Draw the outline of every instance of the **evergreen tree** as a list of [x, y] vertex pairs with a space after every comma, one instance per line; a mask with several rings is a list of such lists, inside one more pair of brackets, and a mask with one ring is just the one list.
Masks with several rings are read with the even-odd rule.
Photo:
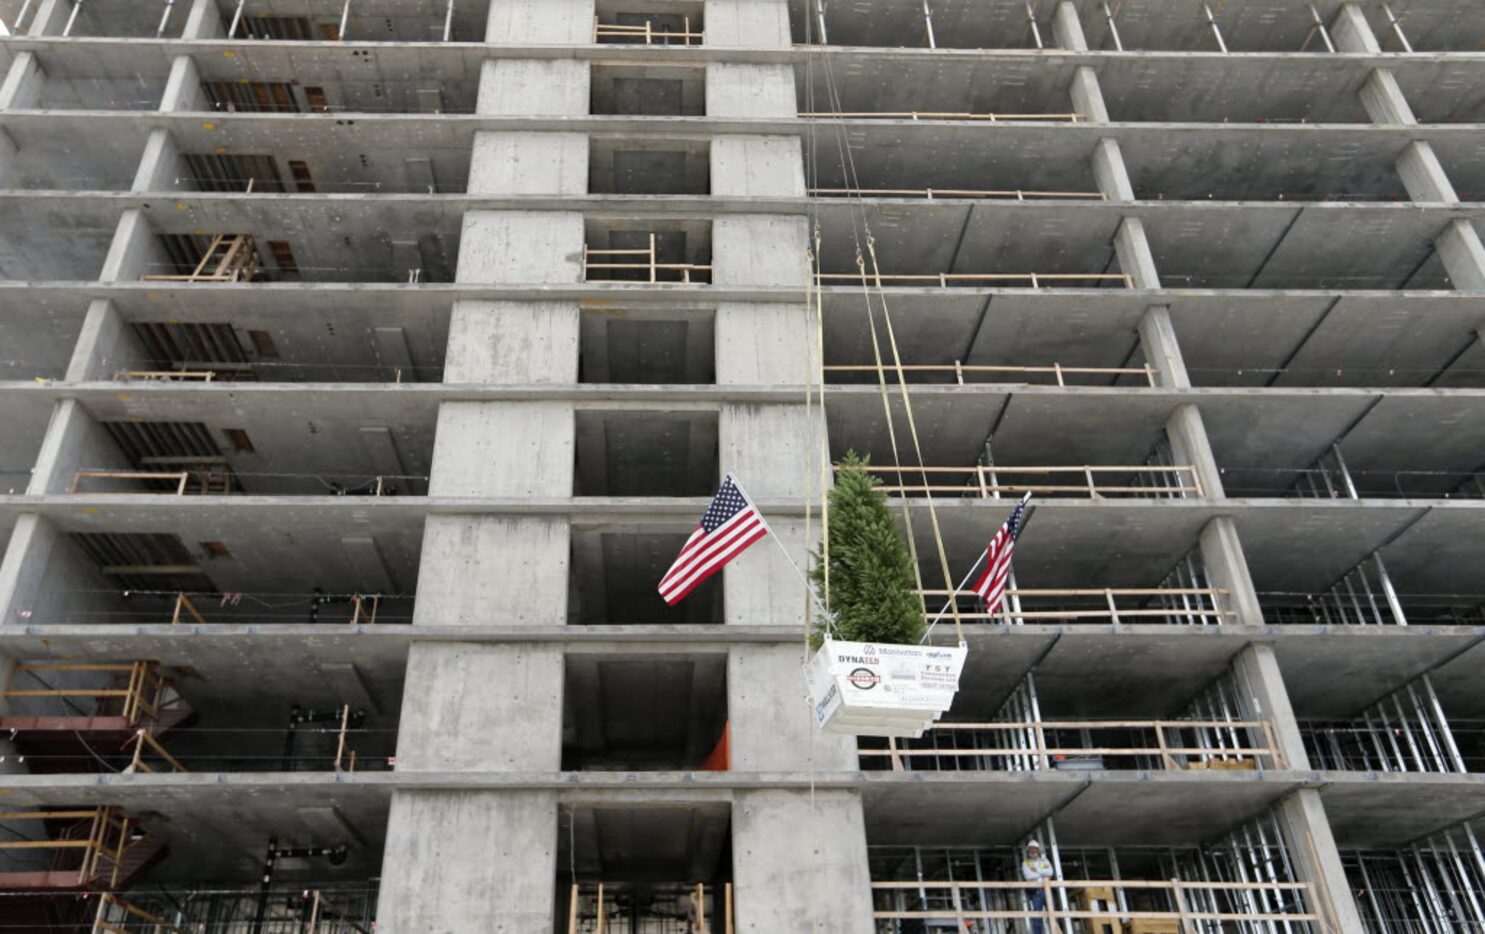
[[[876, 488], [878, 482], [864, 468], [869, 461], [850, 450], [842, 462], [829, 496], [829, 603], [837, 638], [849, 641], [911, 644], [919, 642], [925, 629], [921, 597], [914, 593], [916, 582], [911, 555], [887, 506], [886, 496]], [[825, 579], [823, 549], [816, 549], [810, 576], [823, 595]], [[824, 639], [822, 630], [813, 636], [816, 646]]]

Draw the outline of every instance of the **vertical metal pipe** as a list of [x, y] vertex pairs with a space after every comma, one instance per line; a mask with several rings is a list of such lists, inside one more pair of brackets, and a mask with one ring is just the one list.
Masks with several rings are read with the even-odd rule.
[[157, 29], [156, 38], [163, 37], [169, 22], [174, 6], [175, 0], [164, 0], [161, 19]]
[[1209, 4], [1203, 4], [1203, 8], [1212, 31], [1221, 52], [1225, 53], [1229, 51], [1217, 25], [1216, 21]]
[[71, 10], [61, 35], [65, 37], [69, 36], [79, 14], [83, 8], [85, 0], [74, 0], [74, 4]]
[[930, 50], [937, 48], [930, 5], [928, 0], [922, 0], [922, 8], [924, 17], [926, 36]]
[[1453, 763], [1445, 756], [1443, 744], [1439, 736], [1440, 730], [1447, 735], [1448, 729], [1447, 724], [1435, 719], [1432, 707], [1424, 703], [1417, 692], [1414, 684], [1410, 683], [1404, 688], [1412, 705], [1418, 723], [1420, 735], [1433, 763], [1432, 771], [1443, 772], [1451, 772]]
[[1310, 10], [1318, 32], [1322, 38], [1328, 51], [1334, 53], [1336, 49], [1331, 39], [1327, 26], [1313, 4], [1310, 4]]
[[1034, 5], [1028, 0], [1025, 7], [1027, 13], [1029, 25], [1037, 48], [1042, 49], [1045, 47], [1035, 15]]
[[1111, 37], [1112, 37], [1117, 51], [1124, 51], [1121, 38], [1118, 32], [1114, 14], [1106, 1], [1103, 8]]
[[443, 42], [451, 42], [452, 30], [455, 8], [455, 0], [448, 0], [443, 35]]
[[234, 13], [227, 32], [227, 38], [234, 38], [238, 27], [242, 19], [246, 0], [238, 0]]
[[339, 41], [345, 41], [347, 36], [348, 20], [351, 4], [351, 0], [344, 0], [342, 12], [339, 25]]
[[1384, 3], [1383, 8], [1389, 19], [1392, 29], [1399, 40], [1405, 52], [1412, 53], [1414, 50], [1403, 32], [1399, 21], [1391, 9], [1389, 5]]
[[1373, 554], [1372, 559], [1382, 588], [1397, 625], [1408, 625], [1405, 613], [1399, 599], [1381, 556], [1379, 552]]

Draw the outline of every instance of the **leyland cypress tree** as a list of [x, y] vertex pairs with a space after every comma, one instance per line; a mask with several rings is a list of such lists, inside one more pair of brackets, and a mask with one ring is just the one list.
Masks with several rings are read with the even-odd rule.
[[[837, 638], [851, 641], [913, 644], [919, 642], [925, 628], [921, 598], [913, 592], [916, 584], [911, 555], [875, 479], [864, 468], [869, 461], [850, 451], [839, 465], [834, 487], [829, 494], [829, 603]], [[822, 550], [816, 550], [810, 576], [823, 594], [825, 580]]]

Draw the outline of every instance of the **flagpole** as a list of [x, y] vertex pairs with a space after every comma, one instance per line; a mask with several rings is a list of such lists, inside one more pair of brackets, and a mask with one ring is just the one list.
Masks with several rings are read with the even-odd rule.
[[[974, 574], [988, 554], [988, 545], [986, 546], [970, 571], [956, 587], [944, 605], [931, 622], [921, 642], [926, 642], [933, 629], [950, 608], [954, 601]], [[1024, 494], [1018, 508], [1023, 507], [1029, 502], [1032, 494], [1028, 492]]]
[[728, 473], [724, 478], [724, 482], [729, 479], [733, 484], [754, 509], [767, 533], [769, 538], [773, 540], [785, 557], [791, 567], [797, 574], [814, 603], [824, 616], [828, 627], [829, 622], [828, 610], [818, 596], [806, 576], [784, 546], [781, 540], [773, 530], [759, 508], [757, 503], [736, 479], [735, 475]]

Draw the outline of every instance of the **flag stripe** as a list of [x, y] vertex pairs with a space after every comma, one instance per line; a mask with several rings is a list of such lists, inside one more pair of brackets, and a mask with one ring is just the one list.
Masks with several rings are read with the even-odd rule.
[[674, 605], [686, 596], [697, 586], [710, 577], [743, 551], [762, 538], [767, 534], [767, 530], [760, 525], [728, 555], [721, 556], [709, 563], [704, 573], [700, 572], [692, 576], [679, 593], [672, 593], [664, 598], [669, 605]]
[[1003, 598], [1008, 580], [1015, 542], [1021, 530], [1021, 518], [1025, 504], [1024, 500], [1014, 510], [994, 536], [987, 547], [985, 555], [985, 569], [971, 589], [985, 601], [987, 613], [992, 615], [996, 613]]
[[672, 604], [680, 599], [699, 583], [763, 536], [767, 532], [759, 516], [751, 509], [739, 514], [739, 521], [731, 522], [706, 538], [706, 542], [679, 558], [661, 582], [659, 589], [662, 597]]
[[685, 574], [687, 569], [725, 545], [737, 532], [740, 526], [762, 522], [751, 507], [740, 512], [710, 534], [698, 527], [681, 551], [659, 584], [662, 594], [672, 582]]

